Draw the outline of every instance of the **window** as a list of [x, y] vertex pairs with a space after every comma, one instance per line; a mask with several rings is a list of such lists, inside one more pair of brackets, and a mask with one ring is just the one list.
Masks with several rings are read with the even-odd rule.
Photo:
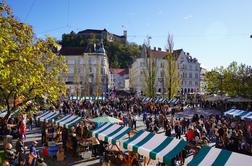
[[89, 70], [92, 74], [92, 67], [89, 67]]
[[160, 76], [163, 77], [164, 77], [164, 71], [162, 71], [164, 70], [160, 71]]
[[189, 81], [189, 86], [191, 86], [192, 85], [192, 81]]
[[89, 57], [88, 62], [88, 64], [92, 64], [92, 57]]
[[105, 59], [101, 58], [101, 65], [104, 65], [104, 60]]
[[198, 66], [195, 66], [195, 70], [198, 71]]
[[160, 67], [163, 68], [164, 68], [164, 66], [163, 62], [161, 62]]
[[197, 80], [198, 77], [198, 73], [195, 73], [195, 77]]
[[189, 69], [192, 70], [192, 65], [191, 66], [190, 64]]
[[192, 73], [189, 73], [189, 78], [192, 78]]
[[198, 82], [196, 80], [195, 82], [195, 86], [198, 86]]
[[187, 73], [183, 73], [183, 78], [187, 78]]

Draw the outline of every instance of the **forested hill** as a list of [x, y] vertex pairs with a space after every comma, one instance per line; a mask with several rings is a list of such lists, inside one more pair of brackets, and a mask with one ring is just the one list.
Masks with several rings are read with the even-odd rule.
[[[129, 43], [125, 44], [118, 41], [109, 42], [105, 40], [104, 39], [103, 43], [109, 59], [109, 63], [110, 67], [115, 68], [125, 68], [130, 66], [133, 62], [136, 57], [140, 56], [141, 52], [141, 46], [134, 43]], [[99, 47], [101, 41], [97, 39], [96, 39], [94, 34], [91, 34], [87, 37], [83, 37], [72, 31], [71, 33], [62, 35], [62, 40], [58, 42], [63, 46], [61, 47], [84, 47], [86, 50], [86, 52], [92, 52], [94, 47], [94, 43], [96, 43], [96, 46]]]

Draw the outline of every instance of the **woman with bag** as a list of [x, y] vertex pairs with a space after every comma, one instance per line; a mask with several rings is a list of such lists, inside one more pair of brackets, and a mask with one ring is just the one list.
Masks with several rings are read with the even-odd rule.
[[37, 148], [36, 150], [37, 142], [35, 141], [33, 141], [31, 148], [30, 146], [30, 151], [28, 159], [28, 162], [29, 166], [36, 166], [38, 157]]

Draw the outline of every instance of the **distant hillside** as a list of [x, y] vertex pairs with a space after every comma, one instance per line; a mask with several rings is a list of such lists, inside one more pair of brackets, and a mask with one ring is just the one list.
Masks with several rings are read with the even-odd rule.
[[[132, 64], [134, 59], [135, 58], [141, 54], [141, 46], [138, 45], [134, 43], [126, 43], [126, 44], [119, 41], [110, 41], [110, 42], [105, 39], [104, 39], [103, 43], [108, 56], [109, 60], [110, 67], [117, 68], [125, 68]], [[95, 44], [97, 49], [100, 46], [101, 40], [96, 39], [95, 35], [91, 33], [87, 36], [82, 36], [72, 31], [68, 34], [63, 34], [62, 36], [62, 40], [58, 42], [64, 47], [84, 47], [86, 52], [90, 52], [94, 51], [94, 46]]]

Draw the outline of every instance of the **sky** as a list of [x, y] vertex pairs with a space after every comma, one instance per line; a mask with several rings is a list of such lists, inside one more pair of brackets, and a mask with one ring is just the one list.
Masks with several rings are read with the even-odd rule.
[[174, 45], [174, 49], [178, 49], [182, 48], [192, 56], [198, 59], [202, 67], [209, 69], [220, 66], [228, 66], [233, 60], [243, 64], [252, 65], [252, 40], [249, 35], [252, 34], [252, 12], [251, 8], [252, 4], [252, 0], [7, 0], [7, 4], [12, 8], [15, 16], [19, 20], [33, 26], [36, 37], [43, 38], [48, 35], [57, 39], [61, 39], [62, 34], [73, 31], [77, 32], [86, 29], [105, 29], [115, 34], [122, 35], [125, 29], [128, 33], [128, 41], [142, 44], [146, 40], [147, 36], [151, 37], [150, 43], [152, 47], [159, 47], [164, 49], [166, 44], [168, 34], [173, 35]]

